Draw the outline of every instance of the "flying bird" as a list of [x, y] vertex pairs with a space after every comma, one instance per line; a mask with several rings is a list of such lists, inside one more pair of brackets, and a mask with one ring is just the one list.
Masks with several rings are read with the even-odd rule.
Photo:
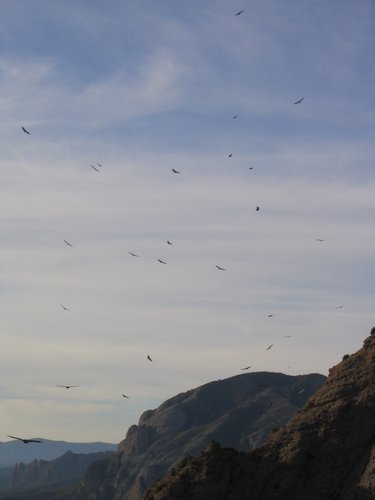
[[292, 338], [294, 336], [290, 335], [285, 335], [284, 337], [288, 338]]
[[304, 99], [304, 97], [302, 97], [302, 98], [295, 102], [293, 103], [296, 104], [300, 104]]
[[62, 304], [60, 304], [61, 308], [65, 311], [70, 311], [70, 309], [69, 309], [65, 306]]
[[166, 262], [160, 259], [157, 259], [158, 262], [162, 264], [168, 264]]
[[249, 167], [249, 170], [253, 170], [253, 167]]
[[217, 265], [216, 264], [216, 268], [219, 270], [224, 271], [227, 269], [221, 267]]
[[90, 166], [94, 171], [99, 172], [101, 171], [93, 165], [91, 163]]
[[269, 318], [274, 316], [272, 315], [274, 314], [270, 314], [266, 317], [270, 317]]
[[30, 135], [30, 132], [27, 130], [22, 126], [22, 131], [27, 134]]
[[344, 305], [340, 305], [340, 306], [335, 307], [335, 309], [341, 309], [345, 306]]
[[97, 162], [96, 162], [99, 167], [102, 167], [102, 164], [101, 164]]
[[14, 436], [8, 435], [10, 438], [22, 441], [25, 444], [27, 444], [31, 442], [39, 443], [43, 442], [41, 440], [31, 439], [26, 439]]
[[258, 205], [256, 208], [256, 211], [259, 211], [260, 209], [260, 207]]
[[251, 368], [251, 365], [248, 366], [241, 369], [242, 370], [247, 370]]
[[237, 16], [238, 16], [244, 12], [244, 10], [241, 10], [234, 15]]
[[232, 153], [228, 155], [229, 158], [232, 157]]
[[177, 169], [172, 168], [172, 172], [176, 174], [179, 174], [181, 172], [176, 170]]
[[72, 388], [81, 387], [78, 385], [62, 385], [56, 384], [57, 388], [58, 387], [69, 389]]
[[172, 244], [174, 243], [169, 240], [167, 240], [167, 244], [170, 245], [174, 245]]
[[138, 257], [138, 255], [134, 253], [129, 251], [128, 253], [132, 256], [134, 257]]
[[270, 345], [270, 346], [266, 348], [266, 350], [270, 350], [272, 348], [273, 344]]
[[152, 362], [153, 361], [150, 356], [151, 355], [147, 355], [147, 359]]
[[318, 238], [317, 240], [316, 238], [316, 241], [323, 242], [326, 240]]
[[65, 245], [67, 245], [71, 247], [73, 247], [73, 245], [71, 243], [64, 239], [63, 241], [67, 244]]
[[124, 394], [121, 395], [125, 398], [129, 398], [130, 397]]
[[235, 115], [234, 116], [233, 114], [232, 119], [236, 119], [239, 115], [237, 114]]

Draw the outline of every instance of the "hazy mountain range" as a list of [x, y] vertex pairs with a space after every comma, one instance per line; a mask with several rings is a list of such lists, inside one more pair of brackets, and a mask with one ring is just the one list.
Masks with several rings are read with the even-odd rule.
[[117, 444], [100, 442], [84, 443], [77, 443], [62, 441], [57, 441], [40, 438], [34, 438], [42, 440], [42, 443], [30, 443], [26, 445], [19, 441], [14, 440], [5, 442], [0, 442], [0, 466], [6, 466], [13, 465], [20, 462], [28, 463], [34, 460], [52, 460], [60, 456], [69, 451], [76, 453], [93, 453], [107, 451], [113, 451], [117, 448]]

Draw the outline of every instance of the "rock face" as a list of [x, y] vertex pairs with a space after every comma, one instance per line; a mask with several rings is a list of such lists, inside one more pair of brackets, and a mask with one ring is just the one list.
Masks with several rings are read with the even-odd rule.
[[60, 457], [52, 461], [39, 460], [35, 460], [29, 464], [19, 463], [14, 466], [11, 475], [9, 489], [16, 490], [35, 488], [47, 489], [64, 487], [80, 480], [83, 476], [87, 468], [92, 462], [110, 457], [113, 452], [103, 452], [87, 454], [76, 454], [69, 451]]
[[375, 499], [375, 335], [371, 332], [372, 336], [365, 340], [363, 348], [353, 355], [345, 358], [341, 363], [330, 370], [330, 374], [324, 385], [290, 421], [286, 426], [272, 435], [261, 448], [249, 453], [222, 448], [213, 443], [197, 459], [187, 459], [162, 480], [156, 483], [144, 497], [148, 500], [170, 500], [174, 499], [199, 500], [209, 499], [222, 500], [366, 500]]
[[120, 443], [118, 450], [109, 461], [90, 466], [76, 496], [71, 496], [69, 500], [131, 500], [140, 499], [149, 486], [187, 455], [197, 456], [207, 445], [210, 441], [215, 440], [226, 446], [248, 451], [260, 445], [273, 429], [285, 424], [317, 389], [322, 385], [325, 379], [323, 375], [315, 374], [300, 376], [291, 376], [275, 373], [262, 372], [245, 374], [210, 383], [176, 396], [168, 400], [155, 410], [146, 411], [140, 418], [139, 425], [130, 427], [125, 440]]

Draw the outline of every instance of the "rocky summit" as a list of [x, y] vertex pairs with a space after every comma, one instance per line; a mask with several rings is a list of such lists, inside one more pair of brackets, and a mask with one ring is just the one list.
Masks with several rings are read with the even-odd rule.
[[271, 435], [263, 446], [249, 453], [224, 448], [212, 442], [199, 457], [186, 459], [163, 479], [155, 483], [145, 496], [146, 500], [225, 500], [375, 500], [375, 327], [361, 349], [353, 355], [346, 355], [342, 361], [330, 370], [329, 376], [324, 384], [283, 428]]
[[317, 389], [322, 385], [326, 377], [316, 374], [297, 376], [290, 376], [278, 373], [258, 372], [244, 374], [209, 383], [176, 396], [168, 400], [155, 410], [146, 411], [141, 417], [138, 425], [130, 426], [125, 440], [120, 443], [118, 450], [111, 459], [90, 466], [74, 497], [70, 496], [69, 500], [87, 499], [100, 500], [134, 500], [142, 498], [147, 488], [188, 455], [198, 456], [212, 440], [219, 441], [222, 445], [248, 451], [262, 444], [267, 436], [277, 428], [285, 424]]

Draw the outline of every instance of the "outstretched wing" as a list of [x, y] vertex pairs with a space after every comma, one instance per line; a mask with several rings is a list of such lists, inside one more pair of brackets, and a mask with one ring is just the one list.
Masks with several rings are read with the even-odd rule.
[[16, 439], [22, 441], [23, 441], [23, 439], [15, 436], [8, 435], [8, 437], [13, 438], [11, 439]]

